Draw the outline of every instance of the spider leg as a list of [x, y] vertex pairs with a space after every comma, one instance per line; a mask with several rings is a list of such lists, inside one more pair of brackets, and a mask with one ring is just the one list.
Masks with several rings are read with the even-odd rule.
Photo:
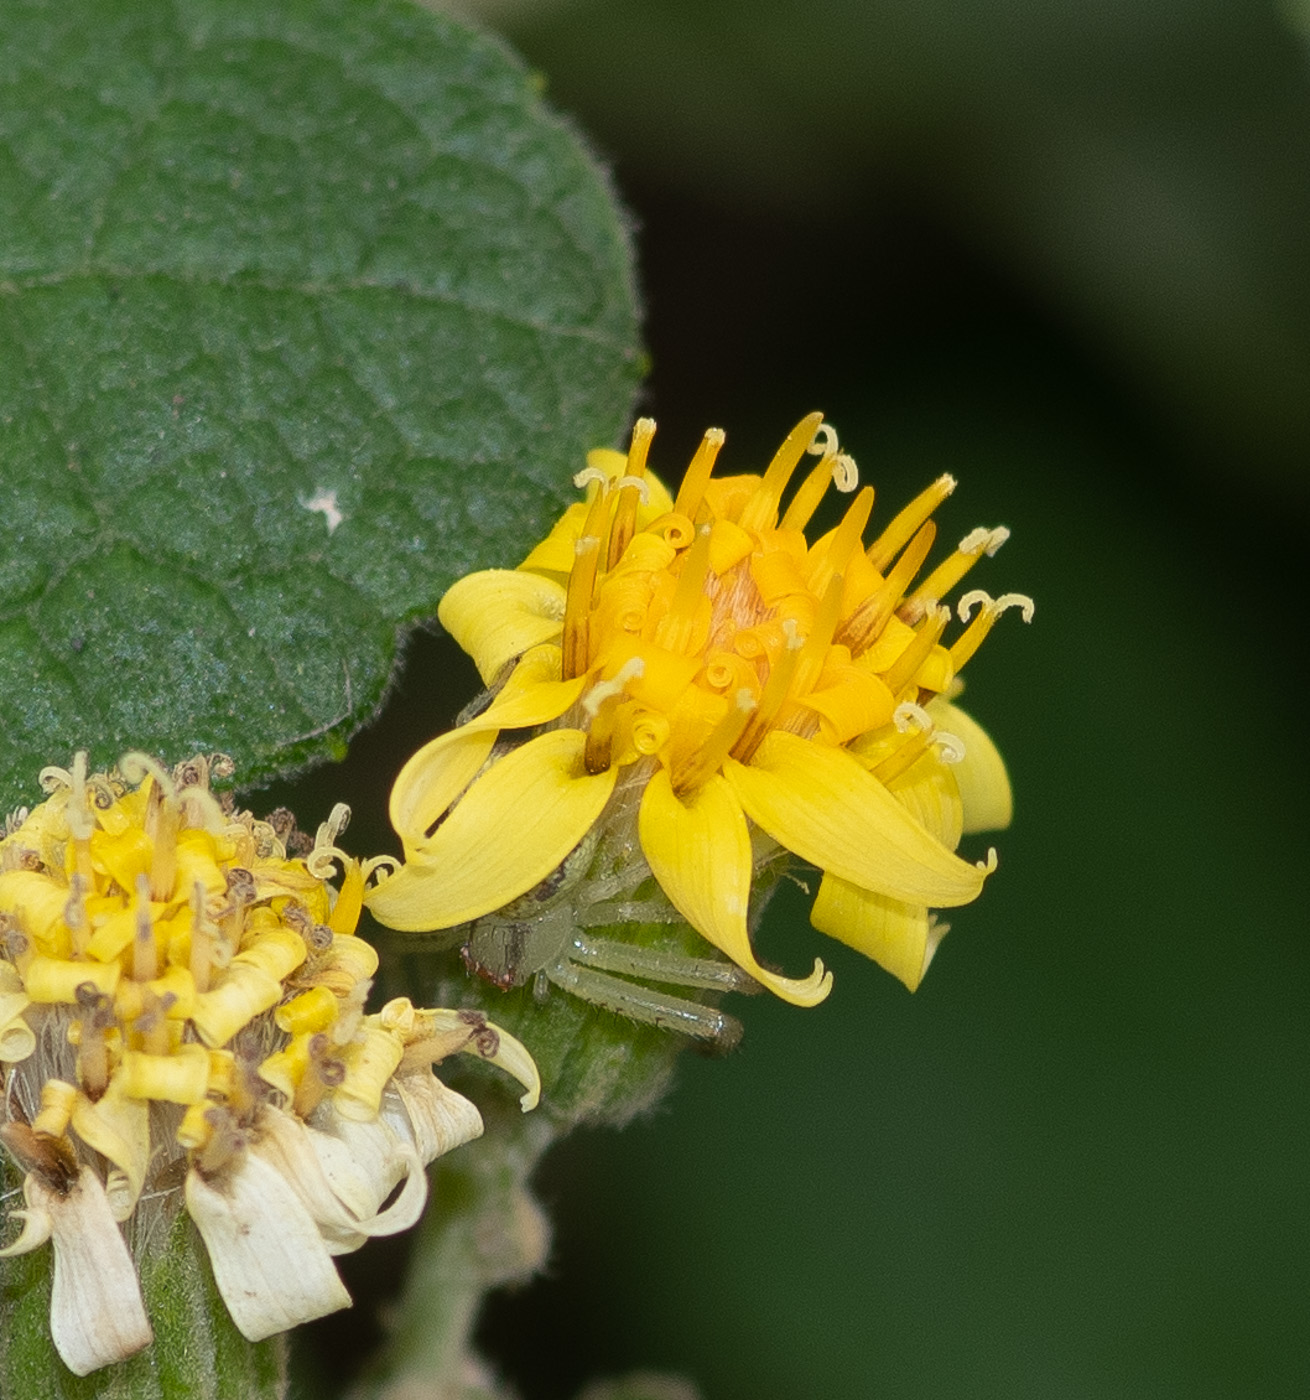
[[685, 922], [665, 897], [658, 895], [649, 899], [620, 901], [610, 900], [590, 903], [577, 910], [576, 923], [583, 927], [591, 927], [629, 923], [677, 923]]
[[575, 933], [570, 959], [584, 967], [686, 987], [753, 993], [760, 990], [759, 984], [734, 964], [711, 959], [699, 958], [664, 949], [635, 945], [611, 939], [586, 939], [579, 933]]
[[651, 988], [627, 981], [595, 968], [577, 965], [561, 958], [545, 970], [551, 982], [578, 997], [635, 1021], [682, 1033], [724, 1049], [734, 1047], [743, 1032], [739, 1021], [724, 1012]]

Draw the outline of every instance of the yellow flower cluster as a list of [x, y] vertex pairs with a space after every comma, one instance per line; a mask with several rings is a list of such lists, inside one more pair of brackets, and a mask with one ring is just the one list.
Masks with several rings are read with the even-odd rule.
[[[418, 1010], [404, 1000], [364, 1013], [377, 953], [355, 934], [366, 874], [333, 844], [348, 813], [339, 807], [303, 859], [287, 854], [296, 834], [288, 813], [274, 825], [224, 807], [209, 789], [217, 761], [197, 758], [170, 772], [143, 755], [128, 755], [114, 772], [90, 775], [80, 753], [70, 770], [44, 770], [48, 801], [11, 819], [0, 847], [0, 1138], [25, 1174], [21, 1235], [0, 1253], [17, 1254], [54, 1241], [51, 1335], [66, 1364], [80, 1375], [134, 1353], [153, 1338], [122, 1223], [134, 1220], [143, 1239], [142, 1212], [188, 1210], [205, 1241], [220, 1290], [239, 1329], [254, 1341], [350, 1303], [330, 1257], [414, 1223], [426, 1202], [426, 1162], [482, 1131], [477, 1109], [434, 1077], [430, 1066], [448, 1054], [465, 1050], [499, 1062], [526, 1085], [525, 1108], [535, 1103], [539, 1085], [528, 1052], [475, 1013]], [[345, 868], [339, 894], [326, 882], [338, 862]]]
[[[712, 476], [724, 433], [707, 431], [674, 498], [646, 468], [654, 422], [639, 420], [628, 453], [594, 451], [576, 483], [587, 491], [517, 569], [478, 572], [454, 584], [441, 603], [440, 620], [475, 661], [492, 695], [485, 710], [414, 754], [394, 784], [390, 817], [404, 844], [405, 864], [365, 895], [372, 913], [390, 927], [415, 931], [454, 927], [551, 888], [589, 833], [622, 826], [621, 810], [636, 807], [632, 861], [646, 864], [677, 913], [754, 978], [793, 1004], [812, 1005], [828, 994], [831, 978], [818, 960], [807, 978], [784, 977], [757, 962], [747, 917], [753, 874], [782, 847], [824, 872], [811, 917], [818, 928], [875, 958], [912, 988], [917, 986], [943, 930], [929, 910], [973, 901], [995, 859], [976, 865], [953, 854], [963, 833], [1007, 825], [1012, 801], [1004, 764], [984, 732], [951, 702], [959, 672], [1008, 606], [1033, 612], [1027, 597], [970, 592], [958, 602], [963, 631], [947, 640], [951, 611], [941, 601], [1009, 532], [981, 528], [921, 578], [936, 535], [931, 515], [956, 484], [943, 476], [865, 542], [874, 499], [819, 413], [796, 425], [762, 475]], [[831, 484], [854, 496], [838, 526], [810, 542], [804, 532]], [[791, 491], [792, 479], [807, 453], [819, 459]]]

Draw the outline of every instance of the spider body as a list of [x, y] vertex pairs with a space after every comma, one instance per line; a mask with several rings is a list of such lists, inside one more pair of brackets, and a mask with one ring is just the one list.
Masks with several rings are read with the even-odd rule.
[[[621, 864], [624, 873], [596, 878], [597, 842], [594, 836], [585, 839], [547, 879], [506, 907], [472, 922], [460, 952], [467, 969], [504, 990], [532, 983], [535, 998], [545, 1000], [551, 985], [629, 1019], [676, 1031], [723, 1050], [735, 1045], [742, 1032], [737, 1019], [687, 993], [760, 990], [756, 982], [732, 963], [690, 955], [680, 947], [673, 926], [685, 923], [650, 879], [646, 863], [629, 851]], [[598, 931], [621, 927], [635, 935], [633, 941], [608, 936]]]

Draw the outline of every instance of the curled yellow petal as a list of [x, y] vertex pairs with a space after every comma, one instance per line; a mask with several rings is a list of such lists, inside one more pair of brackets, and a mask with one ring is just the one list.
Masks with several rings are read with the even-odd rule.
[[254, 1017], [276, 1005], [283, 995], [281, 983], [262, 968], [249, 962], [238, 962], [234, 959], [218, 987], [196, 996], [192, 1021], [202, 1040], [208, 1047], [222, 1047]]
[[724, 774], [748, 816], [775, 840], [805, 860], [867, 890], [893, 898], [935, 907], [960, 905], [975, 899], [981, 890], [985, 873], [942, 846], [852, 755], [777, 730], [766, 737], [748, 766], [729, 758]]
[[0, 1020], [0, 1063], [17, 1063], [26, 1059], [33, 1053], [36, 1043], [35, 1034], [21, 1013]]
[[1005, 764], [994, 742], [978, 723], [964, 711], [944, 699], [937, 698], [928, 705], [928, 710], [940, 728], [959, 737], [964, 746], [964, 757], [951, 767], [963, 807], [963, 830], [966, 834], [1007, 828], [1012, 820], [1013, 808], [1012, 790]]
[[868, 956], [914, 991], [924, 975], [947, 926], [934, 922], [926, 907], [888, 899], [829, 874], [824, 875], [810, 916], [815, 928]]
[[685, 796], [675, 793], [666, 770], [659, 769], [647, 784], [639, 814], [639, 838], [652, 872], [675, 908], [692, 926], [759, 982], [793, 1005], [812, 1006], [826, 998], [831, 986], [831, 976], [817, 959], [810, 977], [790, 980], [760, 966], [750, 945], [747, 916], [753, 865], [749, 833], [742, 810], [726, 781], [717, 774]]
[[374, 917], [387, 926], [406, 931], [425, 931], [454, 926], [497, 909], [529, 890], [552, 872], [579, 842], [603, 810], [618, 776], [615, 767], [590, 775], [584, 767], [585, 733], [562, 728], [538, 736], [493, 763], [466, 792], [444, 823], [416, 848], [405, 867], [372, 890], [365, 899]]
[[143, 1188], [151, 1150], [149, 1131], [149, 1105], [144, 1099], [127, 1097], [123, 1089], [122, 1071], [111, 1080], [108, 1091], [94, 1102], [84, 1093], [79, 1093], [72, 1108], [71, 1122], [74, 1130], [85, 1143], [111, 1163], [120, 1175], [111, 1202], [115, 1219], [126, 1220], [132, 1212]]
[[535, 573], [512, 570], [488, 570], [466, 576], [455, 583], [444, 595], [437, 610], [440, 622], [476, 664], [484, 683], [490, 686], [507, 663], [533, 647], [560, 638], [564, 616], [565, 590], [559, 583]]
[[497, 735], [494, 727], [471, 731], [462, 727], [437, 737], [416, 751], [402, 768], [392, 788], [389, 810], [391, 824], [404, 843], [407, 856], [424, 840], [429, 829], [447, 810], [479, 772], [494, 747]]
[[403, 1046], [398, 1036], [376, 1026], [366, 1025], [357, 1038], [344, 1048], [343, 1057], [346, 1068], [345, 1078], [334, 1094], [334, 1105], [342, 1117], [358, 1121], [367, 1121], [376, 1117], [387, 1082], [400, 1063], [403, 1053]]

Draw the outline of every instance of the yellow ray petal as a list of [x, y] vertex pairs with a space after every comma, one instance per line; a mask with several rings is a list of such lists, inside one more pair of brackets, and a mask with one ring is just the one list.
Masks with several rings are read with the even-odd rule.
[[558, 582], [533, 573], [510, 570], [489, 570], [468, 575], [454, 583], [437, 607], [440, 622], [476, 664], [485, 684], [491, 685], [506, 663], [535, 646], [560, 638], [564, 614], [565, 590]]
[[747, 815], [775, 840], [808, 862], [875, 893], [935, 907], [964, 904], [977, 897], [983, 885], [984, 872], [952, 854], [909, 814], [901, 804], [846, 751], [823, 746], [782, 730], [768, 734], [748, 766], [729, 758], [723, 770]]
[[108, 1090], [95, 1104], [84, 1094], [79, 1094], [72, 1112], [72, 1128], [86, 1144], [100, 1154], [123, 1174], [122, 1187], [109, 1199], [115, 1220], [126, 1220], [135, 1208], [143, 1186], [150, 1155], [149, 1124], [149, 1105], [144, 1101], [126, 1097], [122, 1091], [121, 1071], [111, 1082]]
[[994, 742], [972, 717], [946, 700], [937, 698], [926, 707], [940, 728], [959, 737], [965, 746], [964, 759], [951, 767], [963, 806], [963, 830], [965, 834], [1007, 828], [1012, 820], [1013, 806], [1012, 792], [1004, 762]]
[[906, 771], [886, 784], [896, 798], [929, 832], [949, 850], [956, 850], [962, 834], [962, 808], [954, 773], [956, 765], [943, 762], [934, 749], [929, 748]]
[[477, 774], [491, 752], [500, 729], [531, 727], [557, 718], [578, 699], [586, 685], [585, 675], [566, 682], [558, 680], [559, 658], [556, 649], [543, 647], [527, 654], [488, 710], [459, 728], [437, 737], [418, 750], [404, 765], [393, 786], [389, 808], [391, 823], [405, 844], [407, 856]]
[[639, 837], [652, 872], [676, 909], [692, 926], [759, 982], [793, 1005], [812, 1006], [826, 998], [831, 986], [831, 976], [817, 959], [810, 977], [790, 980], [760, 966], [751, 947], [746, 920], [753, 866], [750, 839], [745, 818], [727, 783], [717, 775], [684, 796], [675, 793], [667, 771], [660, 768], [647, 784], [639, 814]]
[[535, 886], [558, 866], [598, 818], [614, 786], [619, 771], [613, 767], [594, 775], [586, 772], [583, 760], [586, 738], [583, 731], [564, 729], [543, 733], [495, 762], [468, 790], [445, 822], [420, 844], [404, 868], [375, 888], [365, 900], [371, 911], [384, 925], [406, 931], [425, 931], [452, 926], [493, 911]]
[[925, 906], [908, 904], [877, 895], [830, 874], [824, 874], [810, 917], [815, 927], [876, 961], [912, 991], [916, 990], [947, 927], [932, 920]]

